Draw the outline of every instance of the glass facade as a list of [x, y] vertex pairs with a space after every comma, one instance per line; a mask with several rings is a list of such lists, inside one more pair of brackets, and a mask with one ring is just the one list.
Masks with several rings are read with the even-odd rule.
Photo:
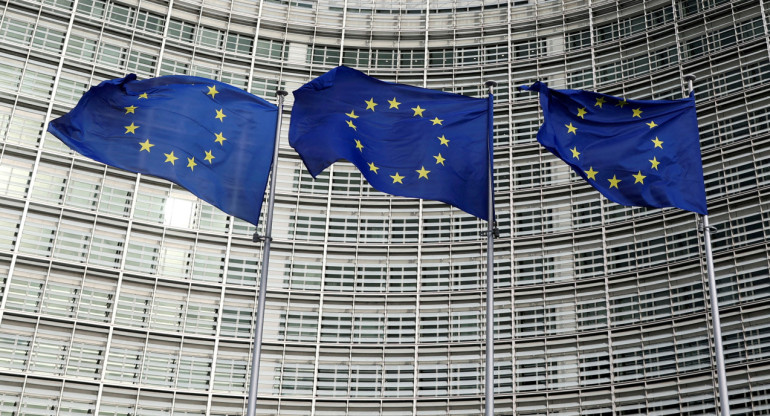
[[[703, 250], [694, 214], [674, 209], [656, 210], [622, 207], [607, 201], [535, 142], [535, 134], [542, 120], [536, 95], [514, 88], [540, 79], [555, 88], [584, 88], [635, 99], [675, 99], [686, 93], [682, 75], [694, 73], [708, 196], [732, 410], [734, 415], [770, 414], [770, 120], [770, 0], [30, 0], [0, 0], [0, 415], [235, 415], [245, 411], [262, 246], [250, 241], [256, 227], [228, 216], [166, 181], [109, 168], [74, 153], [45, 131], [48, 121], [68, 111], [91, 85], [133, 72], [141, 78], [184, 73], [222, 80], [276, 103], [276, 89], [291, 91], [338, 64], [356, 67], [380, 79], [475, 96], [486, 96], [485, 80], [495, 80], [495, 203], [501, 235], [495, 242], [495, 390], [497, 415], [544, 415], [715, 414], [718, 403]], [[393, 197], [374, 191], [350, 164], [337, 163], [313, 181], [286, 141], [292, 98], [289, 94], [283, 120], [258, 405], [259, 415], [479, 415], [483, 410], [486, 249], [486, 223], [441, 203]]]

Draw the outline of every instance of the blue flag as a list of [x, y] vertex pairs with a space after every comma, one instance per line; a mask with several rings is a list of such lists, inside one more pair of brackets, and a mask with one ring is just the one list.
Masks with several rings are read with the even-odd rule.
[[706, 215], [707, 209], [697, 120], [694, 97], [678, 100], [629, 100], [587, 91], [550, 89], [543, 83], [537, 82], [530, 87], [524, 86], [519, 88], [539, 92], [545, 120], [537, 135], [538, 141], [552, 153], [564, 161], [578, 174], [611, 201], [627, 206], [660, 207], [675, 207]]
[[491, 160], [489, 149], [491, 133], [491, 98], [475, 98], [405, 85], [384, 82], [347, 67], [337, 67], [293, 92], [295, 98], [288, 140], [302, 158], [310, 173], [314, 177], [337, 160], [347, 160], [354, 164], [375, 189], [394, 195], [443, 201], [482, 219], [488, 219], [488, 185]]
[[105, 81], [88, 91], [73, 110], [49, 124], [48, 130], [75, 151], [95, 160], [124, 170], [160, 177], [181, 185], [200, 198], [227, 213], [257, 225], [272, 159], [277, 120], [277, 106], [233, 86], [208, 79], [188, 76], [167, 76], [138, 81], [133, 73], [123, 78]]

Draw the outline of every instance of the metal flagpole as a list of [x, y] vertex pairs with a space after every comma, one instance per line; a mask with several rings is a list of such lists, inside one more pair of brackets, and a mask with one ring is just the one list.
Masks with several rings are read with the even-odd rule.
[[[721, 416], [730, 416], [729, 398], [727, 386], [722, 336], [715, 276], [714, 270], [711, 240], [710, 233], [711, 229], [709, 225], [708, 215], [702, 215], [702, 230], [704, 237], [704, 241], [707, 266], [708, 282], [715, 350], [716, 357]], [[687, 75], [683, 78], [687, 81], [689, 93], [693, 93], [693, 81], [697, 78], [693, 75]]]
[[[273, 215], [275, 196], [278, 156], [284, 98], [287, 94], [287, 91], [279, 90], [276, 93], [279, 99], [276, 130], [271, 172], [268, 205], [265, 229], [262, 264], [259, 289], [258, 304], [255, 333], [249, 389], [247, 416], [254, 416], [256, 409], [256, 401], [258, 390], [260, 363], [264, 322], [265, 301], [271, 240]], [[261, 239], [255, 232], [254, 241]]]
[[[493, 416], [494, 410], [494, 297], [494, 276], [493, 269], [494, 259], [493, 240], [495, 235], [494, 206], [493, 178], [492, 162], [493, 150], [491, 137], [488, 137], [489, 167], [488, 196], [488, 220], [487, 243], [487, 267], [486, 290], [486, 335], [485, 390], [485, 416]], [[492, 110], [493, 88], [498, 84], [494, 81], [487, 81], [486, 84], [489, 90], [489, 94], [490, 104], [489, 105], [490, 117], [492, 117]]]

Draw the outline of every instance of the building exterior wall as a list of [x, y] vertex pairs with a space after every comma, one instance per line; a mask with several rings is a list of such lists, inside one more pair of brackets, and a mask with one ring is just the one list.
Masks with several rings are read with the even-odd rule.
[[[228, 216], [169, 182], [109, 168], [75, 154], [43, 129], [49, 120], [69, 111], [89, 86], [133, 72], [141, 78], [174, 73], [219, 79], [276, 103], [276, 88], [292, 90], [341, 63], [381, 79], [483, 97], [485, 80], [495, 80], [495, 203], [501, 235], [495, 242], [495, 389], [497, 414], [714, 414], [718, 405], [703, 251], [692, 212], [622, 207], [607, 201], [538, 145], [534, 136], [542, 120], [536, 95], [514, 88], [540, 79], [555, 88], [584, 88], [634, 99], [674, 99], [684, 95], [683, 74], [694, 74], [713, 241], [733, 415], [770, 413], [770, 275], [768, 248], [770, 220], [770, 0], [496, 1], [430, 0], [0, 0], [0, 407], [1, 415], [235, 415], [245, 409], [262, 247], [250, 241], [257, 228]], [[486, 223], [441, 203], [393, 197], [372, 190], [351, 164], [337, 163], [313, 181], [287, 142], [291, 94], [283, 118], [258, 407], [259, 415], [477, 415], [483, 410]]]

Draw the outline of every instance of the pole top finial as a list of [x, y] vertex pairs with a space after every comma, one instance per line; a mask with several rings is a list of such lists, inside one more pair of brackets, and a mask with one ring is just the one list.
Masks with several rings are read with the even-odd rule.
[[288, 95], [288, 92], [284, 90], [280, 89], [276, 91], [276, 95], [280, 96], [284, 96]]
[[490, 81], [486, 81], [485, 86], [488, 87], [495, 87], [499, 84], [495, 81], [491, 80]]
[[696, 80], [696, 76], [692, 74], [686, 74], [688, 75], [684, 75], [684, 80], [688, 82], [690, 81], [694, 81]]

